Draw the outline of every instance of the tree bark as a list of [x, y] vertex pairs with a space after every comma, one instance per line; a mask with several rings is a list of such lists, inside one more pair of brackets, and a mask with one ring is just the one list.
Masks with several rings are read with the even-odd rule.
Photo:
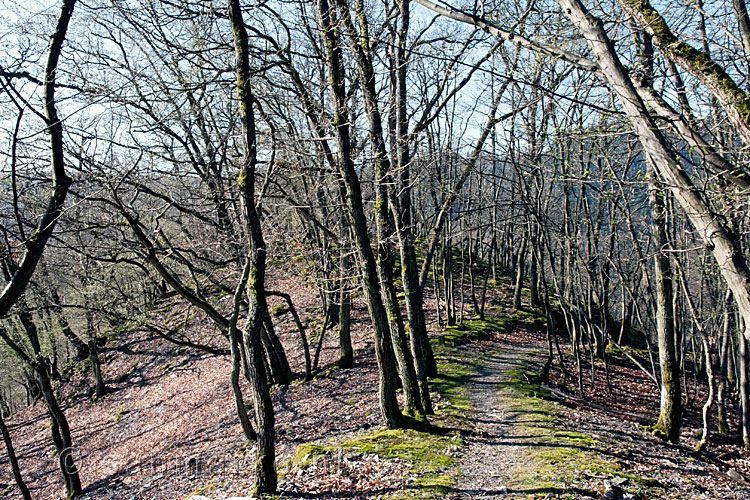
[[15, 453], [10, 434], [5, 422], [4, 417], [5, 410], [3, 404], [0, 404], [0, 432], [2, 433], [9, 461], [16, 484], [24, 500], [31, 500], [32, 498], [28, 488], [23, 479], [20, 469], [17, 457]]
[[[711, 58], [709, 54], [693, 47], [676, 36], [656, 9], [646, 0], [618, 0], [623, 8], [636, 19], [641, 27], [653, 36], [654, 43], [663, 54], [704, 84], [716, 98], [722, 106], [731, 122], [746, 144], [750, 144], [750, 96], [742, 90], [723, 68]], [[564, 6], [570, 0], [564, 0], [559, 3]]]
[[329, 72], [330, 86], [334, 107], [334, 130], [338, 148], [340, 173], [346, 188], [346, 203], [349, 220], [357, 250], [360, 258], [362, 282], [374, 331], [375, 350], [379, 369], [379, 399], [381, 412], [385, 425], [389, 428], [398, 428], [404, 419], [398, 405], [394, 380], [398, 374], [391, 354], [393, 349], [388, 325], [388, 317], [383, 302], [374, 253], [372, 248], [363, 207], [360, 183], [351, 155], [351, 145], [343, 70], [343, 63], [339, 34], [331, 17], [332, 11], [327, 0], [317, 0], [317, 6], [325, 43], [326, 61]]
[[261, 332], [261, 336], [264, 348], [266, 352], [274, 383], [280, 385], [285, 385], [289, 383], [294, 379], [294, 375], [291, 369], [283, 347], [275, 332], [270, 314], [265, 314], [263, 320], [263, 328]]
[[667, 222], [664, 196], [658, 184], [651, 184], [650, 191], [652, 214], [652, 236], [655, 248], [654, 267], [657, 301], [656, 319], [661, 377], [660, 400], [660, 412], [658, 420], [653, 429], [654, 434], [665, 440], [678, 443], [681, 420], [681, 403], [680, 370], [676, 352], [674, 322], [673, 297], [673, 275], [669, 254], [665, 252], [669, 245], [666, 228]]
[[339, 358], [335, 364], [341, 368], [351, 368], [353, 365], [353, 350], [351, 338], [351, 295], [347, 287], [347, 281], [344, 277], [348, 271], [350, 266], [350, 261], [347, 248], [342, 245], [340, 251], [341, 270], [342, 276], [340, 281], [339, 300]]
[[644, 104], [618, 57], [601, 21], [590, 14], [579, 0], [558, 0], [566, 14], [581, 31], [592, 49], [611, 88], [618, 97], [640, 140], [642, 147], [663, 180], [682, 207], [699, 235], [711, 251], [717, 264], [733, 295], [744, 321], [744, 338], [750, 338], [750, 272], [735, 237], [719, 216], [712, 211], [688, 176], [671, 154], [665, 140], [655, 125]]
[[65, 164], [62, 123], [57, 114], [55, 94], [58, 64], [76, 0], [63, 0], [55, 31], [51, 37], [44, 74], [43, 95], [46, 124], [50, 142], [52, 181], [52, 190], [46, 210], [41, 218], [37, 229], [25, 243], [25, 250], [21, 262], [15, 270], [11, 279], [0, 294], [0, 317], [5, 317], [10, 309], [21, 296], [30, 280], [61, 214], [71, 181], [65, 171]]
[[269, 315], [265, 292], [266, 246], [263, 237], [260, 220], [255, 201], [255, 172], [257, 161], [257, 150], [254, 108], [255, 100], [252, 89], [248, 35], [244, 23], [239, 0], [228, 0], [229, 15], [233, 33], [236, 58], [237, 91], [239, 102], [239, 113], [242, 124], [244, 155], [238, 179], [245, 212], [245, 228], [250, 240], [247, 258], [250, 266], [246, 289], [248, 304], [248, 318], [244, 336], [248, 359], [248, 374], [253, 386], [253, 396], [257, 428], [257, 451], [254, 494], [274, 494], [277, 488], [277, 477], [275, 467], [275, 417], [265, 367], [262, 338], [263, 321]]

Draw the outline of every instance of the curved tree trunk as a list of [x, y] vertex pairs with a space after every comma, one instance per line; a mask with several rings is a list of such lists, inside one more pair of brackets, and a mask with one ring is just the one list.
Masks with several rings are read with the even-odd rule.
[[52, 180], [53, 178], [52, 190], [47, 207], [39, 222], [38, 229], [33, 235], [25, 241], [25, 250], [21, 261], [15, 270], [11, 279], [0, 294], [0, 317], [6, 316], [9, 310], [22, 295], [40, 260], [46, 244], [54, 229], [61, 214], [71, 181], [65, 171], [65, 163], [63, 137], [63, 127], [57, 113], [55, 94], [57, 69], [69, 23], [77, 0], [63, 0], [55, 31], [51, 37], [44, 74], [43, 96], [45, 112], [45, 119], [50, 142]]
[[268, 315], [268, 309], [265, 292], [266, 250], [258, 212], [255, 203], [255, 170], [257, 162], [256, 130], [249, 58], [249, 39], [244, 23], [239, 0], [229, 0], [229, 12], [236, 54], [236, 75], [240, 117], [242, 124], [244, 155], [238, 178], [238, 182], [244, 203], [246, 231], [249, 237], [249, 249], [247, 255], [249, 271], [246, 289], [248, 304], [248, 318], [244, 338], [248, 356], [247, 374], [252, 382], [257, 429], [257, 449], [254, 494], [274, 494], [277, 488], [277, 477], [275, 467], [275, 417], [265, 367], [262, 337], [263, 323]]

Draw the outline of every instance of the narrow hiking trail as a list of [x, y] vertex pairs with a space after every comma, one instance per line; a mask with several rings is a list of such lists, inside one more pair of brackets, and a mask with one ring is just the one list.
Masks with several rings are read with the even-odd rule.
[[466, 439], [465, 457], [461, 461], [461, 474], [457, 477], [454, 489], [458, 499], [480, 498], [485, 499], [497, 498], [508, 493], [509, 472], [514, 466], [527, 460], [526, 449], [513, 440], [519, 436], [521, 431], [515, 424], [515, 419], [520, 417], [510, 412], [504, 404], [500, 384], [511, 380], [510, 370], [524, 370], [526, 363], [522, 358], [532, 352], [532, 347], [509, 347], [501, 351], [480, 345], [481, 352], [477, 354], [476, 349], [465, 347], [459, 350], [466, 356], [479, 354], [484, 362], [477, 375], [473, 376], [470, 381], [469, 398], [472, 402], [474, 430]]
[[544, 344], [521, 337], [516, 333], [517, 342], [480, 340], [456, 347], [456, 357], [481, 360], [479, 367], [466, 381], [465, 392], [471, 403], [472, 431], [463, 436], [465, 444], [455, 471], [451, 494], [445, 497], [452, 500], [505, 499], [613, 499], [626, 500], [660, 498], [679, 499], [750, 499], [750, 488], [732, 481], [723, 469], [692, 454], [688, 447], [666, 444], [645, 433], [641, 427], [616, 416], [569, 408], [557, 401], [548, 389], [529, 383], [524, 374], [538, 371], [545, 357]]
[[[456, 500], [510, 498], [598, 498], [600, 492], [595, 488], [599, 478], [611, 474], [617, 466], [606, 461], [600, 454], [604, 451], [599, 442], [590, 436], [562, 428], [554, 403], [544, 399], [548, 392], [522, 380], [524, 372], [538, 368], [536, 361], [545, 356], [539, 345], [499, 344], [479, 341], [458, 349], [461, 356], [480, 358], [483, 362], [477, 373], [468, 381], [467, 390], [472, 406], [473, 431], [465, 438], [466, 446], [451, 498]], [[613, 478], [615, 485], [625, 483], [622, 477]], [[580, 472], [585, 468], [589, 469], [588, 474]]]

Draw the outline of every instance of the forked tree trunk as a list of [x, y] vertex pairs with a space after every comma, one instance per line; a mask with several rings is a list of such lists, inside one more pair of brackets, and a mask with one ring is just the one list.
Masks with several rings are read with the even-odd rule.
[[228, 0], [229, 15], [234, 38], [236, 61], [237, 94], [239, 99], [239, 113], [242, 124], [244, 155], [238, 179], [238, 183], [244, 204], [246, 230], [250, 240], [247, 256], [249, 269], [246, 291], [248, 303], [248, 319], [244, 335], [245, 347], [247, 351], [247, 374], [252, 382], [254, 407], [257, 427], [257, 447], [254, 494], [274, 494], [277, 488], [277, 477], [275, 467], [275, 417], [265, 367], [262, 336], [263, 323], [268, 315], [268, 307], [265, 292], [266, 249], [255, 199], [255, 172], [257, 161], [257, 152], [254, 107], [255, 99], [252, 92], [248, 35], [244, 23], [239, 0]]
[[51, 370], [47, 359], [42, 354], [38, 331], [29, 312], [23, 307], [18, 317], [26, 333], [33, 350], [34, 359], [28, 359], [28, 363], [32, 366], [36, 375], [40, 390], [52, 422], [51, 430], [56, 448], [60, 470], [63, 477], [66, 489], [66, 495], [69, 500], [80, 495], [82, 490], [78, 470], [73, 457], [74, 450], [69, 425], [65, 415], [59, 404], [52, 385]]
[[362, 282], [374, 331], [376, 358], [379, 368], [379, 401], [383, 421], [388, 428], [397, 428], [402, 425], [403, 419], [396, 396], [395, 380], [398, 375], [392, 353], [392, 344], [389, 329], [387, 312], [383, 303], [380, 284], [363, 206], [361, 188], [351, 155], [351, 144], [344, 78], [343, 58], [341, 53], [340, 38], [328, 0], [317, 0], [317, 6], [325, 43], [326, 55], [334, 112], [333, 124], [338, 148], [340, 173], [346, 188], [346, 197], [345, 202], [354, 239], [361, 265]]

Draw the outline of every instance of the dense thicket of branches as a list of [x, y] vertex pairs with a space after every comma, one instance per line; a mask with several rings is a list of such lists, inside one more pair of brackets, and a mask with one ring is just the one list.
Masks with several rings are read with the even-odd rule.
[[[98, 342], [114, 332], [147, 328], [177, 344], [232, 357], [231, 383], [244, 436], [258, 443], [257, 490], [275, 491], [273, 412], [267, 384], [286, 384], [294, 377], [273, 327], [265, 295], [282, 296], [292, 309], [306, 354], [305, 379], [318, 368], [291, 296], [264, 288], [265, 269], [295, 270], [319, 291], [323, 329], [338, 330], [342, 368], [352, 365], [349, 319], [351, 295], [363, 290], [372, 324], [380, 376], [379, 397], [384, 424], [392, 428], [412, 425], [431, 409], [428, 377], [436, 374], [424, 313], [425, 289], [437, 298], [439, 321], [451, 324], [488, 313], [487, 284], [505, 274], [515, 286], [515, 307], [542, 308], [548, 320], [550, 364], [557, 363], [580, 396], [586, 391], [585, 359], [606, 361], [611, 348], [642, 347], [626, 351], [660, 391], [662, 412], [653, 432], [676, 442], [688, 373], [708, 382], [701, 447], [709, 446], [711, 432], [738, 433], [750, 448], [750, 387], [747, 344], [750, 339], [750, 271], [747, 264], [750, 115], [750, 22], [744, 0], [654, 3], [639, 0], [475, 2], [348, 0], [285, 2], [131, 2], [98, 0], [79, 5], [67, 0], [48, 8], [20, 6], [3, 18], [0, 75], [3, 151], [0, 173], [0, 255], [4, 287], [0, 300], [0, 394], [4, 415], [41, 397], [48, 410], [69, 497], [81, 493], [64, 412], [56, 393], [77, 363], [90, 363], [96, 380], [91, 395], [103, 398], [107, 390], [97, 353]], [[152, 321], [156, 305], [174, 295], [210, 320], [216, 330], [196, 339]], [[252, 385], [254, 411], [248, 414], [239, 382], [244, 375]], [[568, 338], [573, 348], [573, 365], [552, 344]], [[727, 419], [730, 404], [741, 409], [738, 422]], [[395, 397], [398, 385], [404, 390], [404, 408]]]

